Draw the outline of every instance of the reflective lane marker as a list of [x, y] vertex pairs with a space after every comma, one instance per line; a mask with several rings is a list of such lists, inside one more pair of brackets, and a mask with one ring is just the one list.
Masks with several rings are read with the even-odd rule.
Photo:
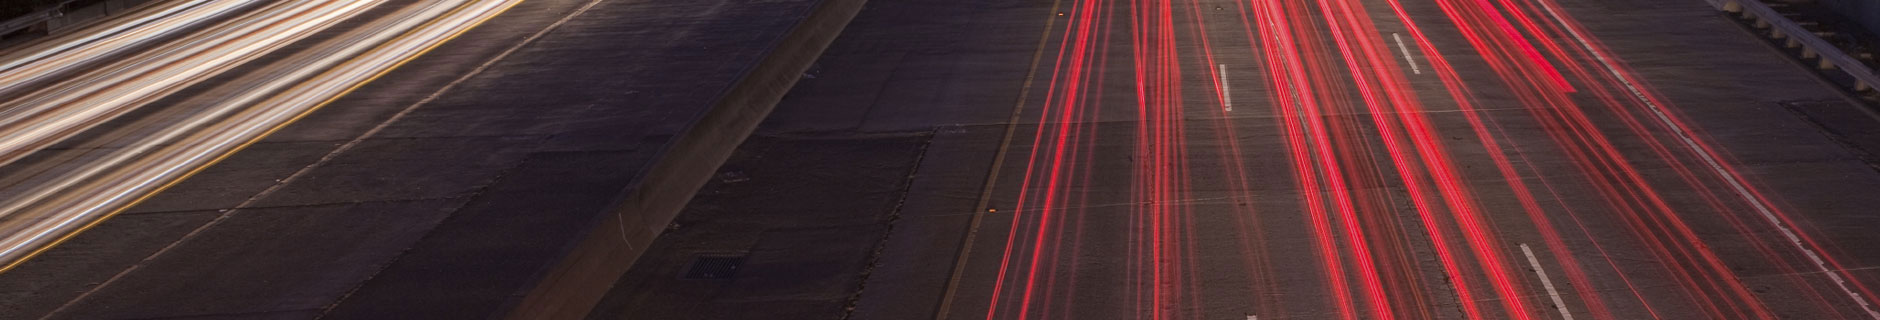
[[1392, 33], [1393, 38], [1399, 47], [1405, 60], [1411, 68], [1414, 74], [1420, 74], [1420, 69], [1413, 59], [1410, 53], [1398, 33]]
[[1220, 64], [1219, 67], [1220, 82], [1224, 106], [1224, 110], [1229, 112], [1233, 111], [1232, 107], [1231, 92], [1227, 75], [1227, 69], [1225, 64]]
[[1532, 267], [1534, 272], [1540, 279], [1556, 308], [1565, 320], [1574, 320], [1567, 308], [1562, 298], [1540, 264], [1538, 260], [1527, 244], [1523, 243], [1519, 245]]

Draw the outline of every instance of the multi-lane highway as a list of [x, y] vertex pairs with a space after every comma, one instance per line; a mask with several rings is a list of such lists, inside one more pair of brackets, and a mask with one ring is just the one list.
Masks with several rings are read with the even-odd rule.
[[[775, 222], [806, 203], [742, 204], [735, 200], [840, 174], [766, 165], [781, 156], [835, 152], [835, 148], [751, 146], [752, 160], [737, 164], [752, 180], [715, 185], [662, 251], [672, 259], [650, 260], [619, 283], [603, 314], [625, 316], [641, 310], [675, 318], [710, 318], [693, 312], [794, 302], [805, 311], [852, 307], [855, 319], [1760, 319], [1873, 319], [1877, 308], [1873, 214], [1880, 177], [1847, 135], [1878, 124], [1848, 99], [1701, 1], [1507, 0], [1324, 0], [1246, 1], [1065, 0], [1016, 3], [997, 1], [879, 1], [866, 11], [762, 129], [769, 142], [811, 135], [888, 143], [885, 133], [930, 133], [913, 165], [882, 247], [815, 246], [820, 264], [778, 249], [820, 230], [852, 233], [821, 213], [795, 222]], [[739, 279], [699, 288], [701, 282], [674, 279], [693, 256], [748, 251]], [[823, 290], [792, 297], [773, 285], [815, 282], [861, 289], [845, 303], [813, 302]], [[749, 220], [775, 226], [756, 239], [723, 239], [706, 228]], [[848, 257], [868, 257], [866, 271], [848, 278], [820, 273], [845, 266]], [[829, 188], [844, 204], [867, 205], [874, 193]], [[776, 270], [797, 270], [817, 278], [794, 282]], [[859, 224], [880, 218], [857, 215], [841, 221]], [[876, 163], [872, 155], [851, 160], [866, 167]]]
[[[1880, 172], [1843, 133], [1880, 124], [1871, 118], [1822, 119], [1860, 108], [1699, 1], [1571, 0], [873, 0], [698, 202], [676, 224], [648, 223], [665, 237], [645, 247], [648, 253], [597, 308], [596, 316], [940, 319], [1880, 319], [1880, 256], [1874, 255]], [[169, 1], [78, 32], [7, 51], [0, 80], [0, 255], [12, 270], [0, 276], [0, 318], [381, 317], [490, 318], [508, 313], [637, 182], [654, 160], [821, 1], [534, 0], [485, 0], [273, 1]], [[731, 279], [685, 279], [699, 256], [738, 256], [743, 263]], [[438, 45], [492, 18], [462, 41]]]
[[[516, 4], [519, 0], [439, 0], [412, 4], [263, 66], [248, 68], [261, 70], [240, 79], [241, 90], [204, 94], [181, 103], [157, 105], [187, 88], [249, 63], [385, 3], [381, 1], [168, 1], [124, 17], [14, 51], [0, 67], [0, 94], [10, 98], [0, 104], [0, 194], [6, 195], [0, 206], [0, 262], [9, 268], [77, 232], [128, 207], [357, 86]], [[141, 112], [162, 116], [125, 121], [124, 117]]]
[[[751, 68], [777, 49], [816, 1], [632, 1], [592, 0], [467, 1], [389, 0], [381, 1], [257, 1], [164, 36], [174, 40], [206, 34], [200, 30], [309, 30], [250, 58], [223, 55], [267, 34], [226, 35], [235, 46], [207, 45], [202, 55], [156, 57], [169, 60], [244, 59], [248, 62], [190, 76], [180, 75], [188, 64], [116, 64], [183, 42], [152, 38], [141, 47], [61, 76], [76, 77], [119, 65], [163, 71], [118, 76], [133, 82], [179, 86], [175, 91], [126, 112], [97, 105], [54, 106], [54, 111], [121, 115], [72, 123], [82, 132], [33, 152], [0, 170], [31, 172], [7, 177], [4, 201], [40, 212], [115, 213], [109, 219], [64, 213], [16, 223], [25, 227], [58, 223], [90, 226], [20, 264], [0, 274], [0, 319], [96, 319], [188, 317], [383, 318], [390, 314], [445, 318], [499, 318], [542, 281], [542, 270], [555, 266], [623, 191], [639, 186], [646, 167]], [[243, 25], [235, 20], [262, 18], [270, 12], [324, 12], [365, 5], [325, 26], [287, 23]], [[133, 188], [164, 186], [145, 198]], [[94, 90], [128, 90], [131, 86], [100, 85]], [[39, 193], [58, 184], [74, 192]], [[108, 100], [100, 96], [76, 96], [74, 101]], [[223, 158], [217, 150], [245, 145]], [[13, 194], [47, 196], [16, 201]], [[208, 167], [187, 163], [214, 159]], [[163, 182], [174, 173], [188, 178]]]
[[[1796, 117], [1770, 112], [1783, 95], [1825, 91], [1805, 76], [1779, 84], [1716, 70], [1770, 68], [1797, 75], [1806, 73], [1764, 50], [1700, 2], [1624, 7], [1625, 1], [1531, 0], [1290, 0], [1284, 1], [1066, 0], [1055, 3], [1018, 115], [1005, 137], [987, 187], [958, 244], [915, 256], [956, 263], [950, 268], [917, 267], [941, 281], [871, 278], [874, 283], [918, 282], [939, 293], [871, 306], [880, 311], [895, 303], [939, 301], [931, 312], [944, 319], [1400, 319], [1805, 319], [1880, 318], [1871, 237], [1849, 235], [1842, 223], [1870, 220], [1876, 173], [1821, 136], [1798, 135]], [[1642, 15], [1680, 26], [1635, 30]], [[1766, 62], [1729, 63], [1747, 55]]]

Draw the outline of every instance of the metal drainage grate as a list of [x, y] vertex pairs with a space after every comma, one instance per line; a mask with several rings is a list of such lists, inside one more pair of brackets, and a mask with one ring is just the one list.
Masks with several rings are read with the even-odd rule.
[[692, 263], [683, 278], [686, 279], [728, 279], [734, 276], [744, 259], [745, 256], [715, 255], [697, 257]]

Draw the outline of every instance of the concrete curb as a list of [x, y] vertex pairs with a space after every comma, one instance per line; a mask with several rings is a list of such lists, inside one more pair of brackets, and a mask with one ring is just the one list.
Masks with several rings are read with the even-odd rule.
[[573, 319], [585, 317], [620, 277], [740, 145], [861, 10], [867, 0], [822, 0], [753, 67], [693, 124], [676, 137], [646, 170], [646, 174], [609, 206], [611, 212], [597, 219], [564, 258], [545, 274], [508, 314], [508, 319]]

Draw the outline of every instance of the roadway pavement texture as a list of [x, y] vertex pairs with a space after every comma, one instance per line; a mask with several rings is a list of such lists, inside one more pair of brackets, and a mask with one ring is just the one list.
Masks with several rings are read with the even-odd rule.
[[[1556, 1], [1273, 1], [1272, 8], [1225, 1], [902, 1], [874, 0], [725, 169], [726, 178], [709, 186], [670, 230], [590, 318], [739, 319], [751, 307], [777, 311], [749, 318], [917, 319], [1014, 318], [1124, 319], [1561, 318], [1600, 319], [1873, 318], [1878, 218], [1867, 209], [1880, 204], [1880, 179], [1868, 140], [1878, 123], [1842, 94], [1699, 1], [1560, 0]], [[728, 256], [748, 259], [727, 279], [688, 279], [697, 258]], [[854, 184], [802, 191], [833, 176], [827, 163], [854, 163]], [[880, 161], [909, 158], [895, 151], [851, 152], [880, 142], [925, 150], [903, 167]], [[859, 237], [853, 233], [883, 234], [879, 247], [822, 240]], [[804, 213], [805, 202], [844, 207], [844, 213]], [[905, 187], [898, 207], [884, 207], [882, 191]], [[854, 146], [788, 142], [809, 139], [859, 139]], [[851, 202], [884, 211], [846, 212]], [[905, 171], [913, 179], [900, 183], [888, 176]]]
[[[946, 265], [947, 257], [925, 257], [917, 261], [875, 261], [898, 255], [882, 252], [886, 241], [933, 241], [957, 244], [957, 230], [927, 229], [937, 219], [965, 220], [979, 191], [955, 189], [981, 185], [1026, 73], [1026, 64], [1038, 41], [1048, 7], [1005, 1], [916, 0], [912, 1], [872, 1], [784, 99], [757, 132], [686, 209], [588, 317], [595, 319], [826, 319], [866, 315], [853, 310], [858, 299], [881, 295], [929, 299], [935, 293], [903, 289], [904, 283], [863, 284], [863, 278], [920, 280], [907, 274]], [[687, 278], [699, 258], [742, 257], [742, 264], [728, 279]], [[896, 319], [930, 317], [918, 308], [936, 301], [901, 301], [889, 308], [914, 312], [869, 318]]]
[[[478, 318], [502, 316], [571, 247], [577, 236], [625, 190], [678, 131], [696, 118], [806, 14], [812, 1], [637, 1], [530, 0], [269, 136], [262, 141], [0, 277], [0, 319], [285, 318]], [[157, 106], [181, 106], [240, 90], [242, 77], [266, 71], [271, 63], [371, 19], [419, 1], [392, 1], [267, 57], [172, 96]], [[123, 118], [127, 123], [162, 117], [170, 107], [161, 107]], [[82, 142], [50, 153], [113, 146]]]
[[[874, 0], [593, 313], [590, 318], [1114, 319], [1539, 318], [1631, 319], [1868, 318], [1880, 283], [1876, 254], [1880, 180], [1865, 139], [1880, 122], [1865, 118], [1843, 96], [1699, 1], [1575, 0], [1400, 1], [1322, 1]], [[364, 133], [588, 1], [532, 0], [247, 150], [0, 278], [3, 318], [482, 318], [501, 313], [637, 173], [671, 134], [778, 36], [807, 1], [604, 1], [366, 139]], [[690, 279], [698, 257], [743, 257], [729, 276]]]

